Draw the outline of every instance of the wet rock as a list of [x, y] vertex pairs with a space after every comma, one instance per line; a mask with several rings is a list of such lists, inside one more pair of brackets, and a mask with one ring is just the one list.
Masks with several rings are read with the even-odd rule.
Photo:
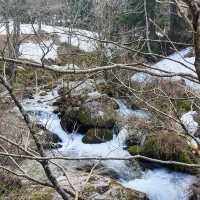
[[[129, 148], [129, 152], [133, 155], [137, 154], [137, 149], [139, 153], [139, 154], [152, 158], [153, 158], [166, 161], [172, 160], [171, 161], [183, 162], [184, 163], [193, 164], [197, 163], [197, 159], [193, 153], [192, 150], [185, 139], [181, 136], [175, 133], [169, 133], [164, 131], [157, 134], [152, 134], [148, 136], [143, 146], [138, 149], [133, 146]], [[175, 165], [167, 165], [169, 166], [164, 165], [174, 170], [190, 173], [194, 174], [198, 172], [198, 170], [193, 168], [193, 169], [187, 167]], [[152, 163], [148, 163], [146, 164], [150, 164]]]
[[146, 129], [144, 129], [140, 128], [140, 129], [133, 127], [129, 127], [128, 130], [128, 134], [126, 142], [126, 145], [129, 146], [137, 145], [142, 146], [144, 143], [145, 139], [148, 134], [148, 130]]
[[62, 141], [59, 137], [59, 136], [47, 130], [43, 130], [45, 131], [42, 131], [40, 138], [41, 143], [44, 149], [55, 149], [60, 148], [63, 146], [60, 144], [58, 144], [62, 142]]
[[63, 115], [61, 118], [61, 124], [64, 129], [65, 130], [70, 132], [74, 131], [74, 130], [82, 133], [87, 131], [92, 128], [108, 129], [112, 129], [114, 127], [115, 123], [116, 112], [114, 108], [116, 104], [113, 100], [106, 96], [107, 97], [103, 97], [96, 99], [92, 99], [90, 98], [86, 100], [85, 101], [80, 107], [74, 107], [72, 106], [65, 110]]
[[113, 139], [113, 134], [112, 130], [108, 129], [89, 129], [86, 133], [86, 134], [83, 138], [83, 140], [82, 138], [83, 143], [90, 144], [96, 144], [105, 142], [109, 141]]
[[90, 127], [83, 126], [80, 121], [79, 116], [79, 109], [73, 108], [68, 108], [61, 117], [61, 122], [60, 122], [62, 127], [65, 131], [70, 133], [78, 131], [77, 132], [83, 133], [86, 132], [89, 128]]
[[23, 95], [23, 99], [34, 99], [34, 97], [33, 92], [29, 90], [25, 90]]
[[41, 91], [43, 92], [40, 92], [39, 96], [40, 95], [41, 96], [45, 96], [49, 94], [45, 91]]
[[116, 84], [111, 81], [107, 82], [106, 81], [102, 81], [102, 82], [97, 83], [96, 87], [99, 92], [103, 94], [107, 94], [110, 97], [117, 97], [126, 96], [130, 93], [129, 92], [124, 86], [117, 84]]
[[191, 195], [189, 199], [190, 200], [200, 200], [200, 178], [198, 178], [196, 182], [192, 185], [191, 190]]
[[144, 193], [132, 190], [132, 189], [125, 188], [120, 184], [114, 181], [110, 183], [110, 188], [104, 193], [100, 195], [93, 199], [100, 200], [114, 200], [112, 199], [121, 200], [125, 199], [128, 200], [148, 200], [148, 199]]

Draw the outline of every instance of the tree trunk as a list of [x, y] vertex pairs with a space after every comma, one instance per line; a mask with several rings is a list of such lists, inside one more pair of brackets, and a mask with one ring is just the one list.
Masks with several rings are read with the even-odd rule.
[[[19, 50], [20, 46], [19, 42], [20, 32], [20, 24], [19, 20], [15, 19], [13, 25], [13, 33], [11, 37], [11, 34], [9, 32], [9, 23], [7, 27], [8, 41], [9, 41], [8, 48], [9, 57], [14, 59], [18, 58], [19, 54]], [[16, 73], [16, 69], [17, 65], [13, 63], [14, 64], [9, 64], [8, 69], [9, 80], [11, 85], [15, 79]]]
[[194, 34], [194, 40], [195, 56], [195, 66], [199, 81], [200, 81], [200, 14], [199, 14], [193, 19], [194, 23], [193, 23], [195, 31]]

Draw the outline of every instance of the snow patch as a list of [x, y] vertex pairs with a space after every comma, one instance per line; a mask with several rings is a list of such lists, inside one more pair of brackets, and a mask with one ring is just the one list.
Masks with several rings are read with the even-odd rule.
[[[156, 69], [152, 69], [149, 71], [159, 74], [166, 74], [163, 72], [157, 70], [162, 70], [166, 71], [170, 73], [187, 73], [189, 74], [197, 77], [194, 64], [195, 60], [195, 57], [191, 57], [188, 55], [192, 54], [193, 49], [191, 47], [187, 47], [189, 48], [184, 49], [169, 56], [152, 66], [152, 67]], [[132, 76], [131, 81], [145, 84], [151, 83], [151, 82], [156, 78], [148, 74], [142, 73], [137, 73]], [[200, 89], [200, 84], [192, 82], [192, 81], [185, 79], [184, 79], [187, 86], [188, 86], [194, 89]], [[169, 79], [173, 80], [177, 80], [175, 81], [182, 79], [179, 77], [174, 77]], [[164, 79], [168, 79], [170, 78], [166, 78]]]
[[57, 50], [58, 46], [54, 44], [53, 43], [53, 46], [51, 41], [44, 41], [45, 45], [41, 43], [34, 43], [30, 42], [26, 43], [22, 43], [20, 46], [20, 58], [25, 59], [27, 59], [32, 60], [36, 62], [41, 63], [41, 59], [45, 53], [45, 59], [50, 59], [55, 60], [57, 57]]
[[188, 132], [190, 134], [191, 134], [193, 137], [196, 132], [197, 132], [198, 128], [198, 123], [194, 120], [194, 116], [195, 117], [198, 115], [196, 111], [191, 111], [189, 112], [188, 112], [182, 115], [181, 120]]

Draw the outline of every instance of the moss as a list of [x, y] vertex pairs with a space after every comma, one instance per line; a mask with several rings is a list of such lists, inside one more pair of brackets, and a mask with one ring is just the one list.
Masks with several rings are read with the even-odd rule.
[[134, 155], [141, 154], [142, 150], [142, 147], [135, 145], [134, 146], [130, 146], [128, 149], [128, 152], [132, 155]]
[[2, 199], [2, 200], [6, 197], [11, 194], [15, 194], [15, 196], [18, 194], [22, 187], [21, 180], [16, 177], [10, 176], [9, 174], [5, 174], [3, 172], [0, 176], [0, 181], [1, 179], [0, 186], [0, 200]]
[[178, 111], [183, 112], [187, 112], [191, 110], [191, 101], [187, 100], [178, 100], [176, 104], [177, 104], [177, 107]]
[[166, 134], [159, 134], [152, 136], [148, 137], [146, 141], [142, 150], [142, 154], [151, 157], [163, 160], [172, 160], [187, 163], [193, 163], [193, 159], [194, 157], [190, 148], [184, 139], [176, 134], [164, 133]]
[[40, 191], [36, 191], [31, 194], [31, 200], [49, 200], [53, 199], [53, 195], [55, 191], [52, 189], [47, 189], [49, 190]]
[[16, 85], [29, 86], [31, 85], [29, 84], [35, 84], [36, 74], [37, 72], [37, 76], [38, 84], [41, 85], [39, 84], [43, 85], [47, 84], [50, 85], [54, 77], [55, 79], [56, 77], [55, 73], [54, 73], [47, 71], [39, 69], [25, 69], [23, 70], [18, 70], [16, 76]]
[[83, 139], [83, 142], [86, 143], [92, 144], [105, 142], [111, 140], [112, 140], [113, 136], [113, 134], [112, 130], [108, 129], [89, 129]]
[[73, 64], [79, 66], [89, 66], [92, 64], [94, 64], [99, 65], [100, 63], [99, 56], [97, 52], [85, 52], [79, 49], [78, 47], [70, 45], [66, 43], [63, 43], [58, 49], [58, 64], [60, 65]]
[[85, 124], [93, 124], [90, 113], [89, 112], [89, 111], [83, 108], [80, 108], [78, 115], [78, 120], [79, 118], [80, 123]]
[[114, 127], [115, 121], [114, 117], [112, 117], [113, 109], [113, 108], [106, 109], [105, 111], [106, 115], [104, 117], [98, 116], [100, 117], [94, 116], [96, 117], [92, 117], [89, 110], [84, 108], [81, 108], [79, 111], [78, 118], [81, 124], [87, 127], [94, 128], [101, 128], [110, 129]]

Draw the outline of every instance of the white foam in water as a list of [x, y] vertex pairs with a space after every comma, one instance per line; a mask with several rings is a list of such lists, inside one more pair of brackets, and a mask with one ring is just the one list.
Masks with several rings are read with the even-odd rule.
[[147, 118], [147, 119], [149, 118], [149, 114], [143, 110], [136, 110], [130, 109], [124, 104], [122, 100], [116, 99], [115, 100], [119, 106], [119, 114], [123, 116], [124, 117], [130, 117], [132, 116], [138, 118]]
[[149, 199], [152, 200], [188, 200], [190, 192], [190, 187], [194, 180], [193, 176], [175, 172], [171, 172], [164, 169], [156, 169], [154, 170], [149, 170], [145, 173], [143, 175], [141, 178], [132, 180], [128, 182], [123, 182], [123, 186], [130, 188], [146, 193]]

